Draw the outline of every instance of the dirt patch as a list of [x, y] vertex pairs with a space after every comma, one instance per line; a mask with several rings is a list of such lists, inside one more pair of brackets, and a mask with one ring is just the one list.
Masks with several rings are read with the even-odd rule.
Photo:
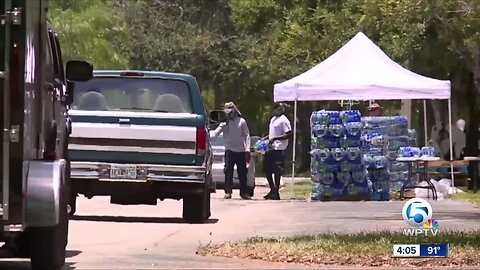
[[222, 244], [224, 245], [204, 247], [198, 251], [198, 255], [209, 255], [226, 257], [230, 258], [253, 259], [264, 260], [273, 262], [292, 263], [298, 263], [310, 265], [325, 265], [378, 267], [427, 267], [427, 268], [440, 266], [447, 267], [456, 267], [473, 266], [480, 267], [480, 257], [478, 254], [474, 256], [467, 256], [457, 253], [452, 254], [447, 258], [410, 259], [402, 258], [392, 258], [388, 255], [345, 255], [339, 256], [334, 254], [322, 253], [313, 254], [301, 251], [295, 252], [286, 252], [269, 248], [243, 244]]
[[[479, 234], [475, 232], [471, 235], [459, 234], [457, 238], [447, 236], [443, 243], [447, 239], [451, 240], [448, 258], [392, 258], [392, 240], [401, 240], [403, 236], [382, 235], [378, 236], [373, 235], [351, 236], [314, 236], [279, 239], [271, 239], [253, 238], [243, 242], [203, 246], [198, 249], [197, 254], [219, 256], [231, 258], [254, 259], [273, 262], [292, 263], [298, 263], [307, 265], [330, 266], [383, 267], [420, 267], [424, 268], [441, 267], [480, 267], [480, 248], [478, 243], [480, 239]], [[433, 241], [439, 244], [443, 241]], [[410, 242], [401, 241], [405, 244]]]

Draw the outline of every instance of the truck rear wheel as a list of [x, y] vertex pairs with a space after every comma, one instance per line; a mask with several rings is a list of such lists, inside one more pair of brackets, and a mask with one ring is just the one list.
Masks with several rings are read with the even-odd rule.
[[74, 216], [74, 215], [76, 211], [76, 207], [77, 193], [73, 192], [71, 192], [70, 195], [69, 206], [70, 208], [68, 214], [70, 216]]
[[[68, 195], [67, 200], [68, 198], [68, 206], [67, 210], [68, 216], [74, 216], [74, 215], [76, 211], [76, 204], [77, 194], [72, 184], [71, 175], [71, 163], [69, 158], [68, 149], [68, 140], [65, 144], [64, 151], [64, 157], [67, 161], [66, 166], [66, 194]], [[67, 130], [67, 134], [69, 134]]]
[[183, 199], [183, 218], [186, 222], [191, 223], [204, 223], [211, 216], [210, 205], [210, 192], [206, 189], [202, 194], [196, 195], [191, 195]]
[[58, 225], [51, 227], [37, 227], [29, 228], [28, 235], [28, 240], [32, 270], [60, 270], [65, 263], [66, 253], [66, 248], [68, 237], [68, 219], [66, 202], [64, 193], [63, 191], [60, 200], [60, 220]]

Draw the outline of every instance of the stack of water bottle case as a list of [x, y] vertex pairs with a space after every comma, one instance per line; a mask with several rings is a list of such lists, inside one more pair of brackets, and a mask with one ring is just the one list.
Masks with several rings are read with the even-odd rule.
[[402, 151], [412, 146], [416, 146], [416, 135], [414, 130], [409, 130], [406, 116], [370, 117], [361, 117], [360, 112], [355, 110], [343, 111], [327, 111], [323, 110], [311, 113], [311, 154], [312, 200], [352, 198], [380, 200], [390, 200], [390, 191], [399, 191], [408, 178], [408, 169], [406, 163], [395, 161], [399, 154], [403, 156]]
[[390, 191], [399, 191], [408, 179], [408, 166], [406, 162], [395, 161], [399, 156], [400, 150], [412, 146], [416, 146], [416, 134], [415, 130], [409, 129], [406, 116], [387, 116], [383, 117], [362, 117], [363, 128], [363, 137], [362, 150], [368, 165], [369, 175], [370, 179], [373, 183], [373, 188], [372, 199], [377, 200], [389, 200], [390, 196]]
[[[416, 131], [408, 128], [407, 118], [403, 116], [362, 117], [358, 110], [338, 111], [321, 111], [313, 112], [310, 119], [311, 129], [311, 173], [312, 185], [311, 200], [390, 200], [390, 191], [399, 191], [408, 179], [408, 166], [406, 162], [397, 161], [397, 157], [435, 157], [435, 150], [431, 147], [416, 148]], [[268, 151], [270, 147], [267, 141], [259, 140], [256, 144], [257, 151], [262, 152]], [[411, 185], [418, 181], [413, 174]]]
[[362, 125], [360, 111], [351, 110], [349, 111], [323, 111], [313, 112], [311, 116], [311, 173], [312, 185], [311, 200], [317, 200], [354, 197], [356, 198], [367, 197], [371, 194], [372, 183], [369, 180], [361, 149], [362, 139]]

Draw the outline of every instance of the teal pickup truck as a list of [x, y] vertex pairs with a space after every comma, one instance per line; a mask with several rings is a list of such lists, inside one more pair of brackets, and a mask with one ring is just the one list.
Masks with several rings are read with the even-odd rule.
[[170, 199], [183, 200], [183, 218], [189, 223], [202, 223], [210, 217], [210, 193], [215, 190], [211, 172], [212, 164], [212, 153], [208, 130], [208, 118], [196, 80], [193, 76], [184, 74], [146, 71], [103, 71], [97, 70], [90, 81], [76, 83], [74, 89], [74, 99], [69, 114], [72, 120], [72, 131], [69, 144], [69, 157], [71, 161], [71, 172], [72, 190], [70, 206], [70, 215], [76, 212], [76, 199], [79, 193], [90, 199], [95, 196], [110, 196], [110, 203], [128, 205], [141, 204], [156, 205], [158, 200]]

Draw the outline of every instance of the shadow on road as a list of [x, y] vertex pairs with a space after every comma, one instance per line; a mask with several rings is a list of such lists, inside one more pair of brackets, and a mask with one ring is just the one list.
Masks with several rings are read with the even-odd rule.
[[[70, 218], [71, 220], [84, 221], [91, 221], [108, 222], [131, 223], [165, 223], [169, 224], [180, 223], [187, 223], [182, 218], [170, 217], [142, 217], [120, 216], [98, 216], [86, 215], [82, 216], [80, 215], [76, 215]], [[205, 222], [205, 224], [213, 224], [218, 222], [218, 219], [210, 219]]]
[[[29, 261], [10, 261], [2, 259], [1, 261], [0, 259], [0, 270], [31, 270], [31, 265]], [[73, 267], [74, 263], [67, 263], [60, 269], [65, 270], [73, 270], [77, 268]]]
[[67, 250], [66, 253], [66, 258], [69, 258], [74, 257], [80, 254], [81, 253], [83, 252], [76, 250]]
[[[28, 259], [12, 258], [1, 258], [0, 261], [0, 270], [30, 270], [31, 268], [30, 260]], [[75, 250], [67, 250], [66, 253], [66, 258], [70, 258], [78, 255], [82, 252], [81, 251]], [[72, 266], [75, 263], [70, 263], [66, 262], [62, 270], [71, 270], [76, 268]]]

